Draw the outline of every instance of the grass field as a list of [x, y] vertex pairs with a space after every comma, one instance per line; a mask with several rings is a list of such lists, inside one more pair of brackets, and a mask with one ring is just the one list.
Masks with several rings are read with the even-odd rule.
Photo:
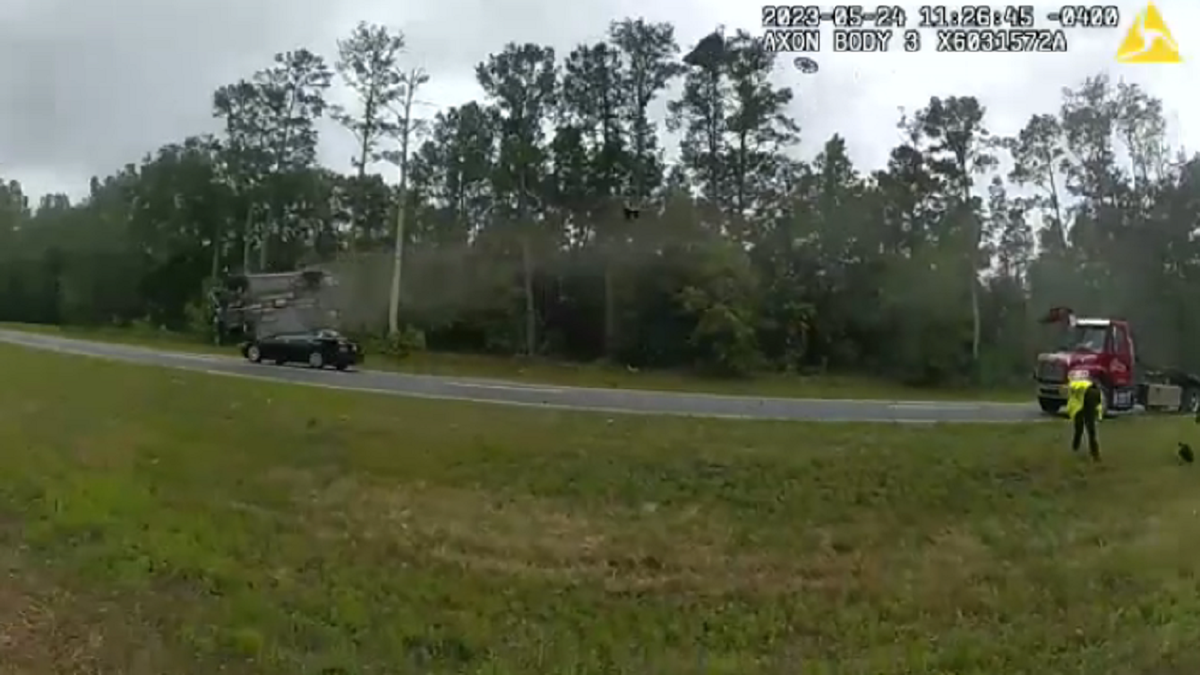
[[[568, 386], [699, 392], [772, 397], [886, 399], [907, 400], [986, 400], [1032, 402], [1032, 389], [1028, 387], [981, 389], [949, 389], [915, 388], [871, 378], [839, 375], [806, 376], [763, 373], [751, 378], [712, 378], [684, 372], [647, 371], [631, 372], [627, 369], [598, 363], [571, 363], [538, 359], [508, 358], [479, 355], [424, 352], [400, 359], [374, 354], [368, 354], [368, 368], [457, 377], [477, 377]], [[0, 324], [0, 328], [169, 349], [207, 353], [236, 354], [236, 347], [216, 347], [179, 334], [141, 330], [71, 327], [23, 324]]]
[[113, 363], [0, 346], [0, 673], [562, 673], [1115, 674], [1193, 675], [1200, 670], [1200, 496], [1198, 468], [1174, 465], [1174, 441], [1197, 436], [1196, 426], [1181, 419], [1114, 420], [1103, 425], [1107, 462], [1096, 467], [1065, 450], [1066, 424], [960, 426], [814, 425], [607, 416], [377, 397]]

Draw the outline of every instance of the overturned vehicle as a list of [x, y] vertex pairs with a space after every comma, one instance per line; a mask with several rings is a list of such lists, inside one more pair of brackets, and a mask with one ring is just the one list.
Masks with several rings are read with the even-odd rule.
[[318, 268], [308, 268], [299, 271], [280, 273], [233, 275], [226, 278], [210, 290], [209, 299], [212, 315], [214, 341], [218, 344], [226, 344], [286, 333], [338, 328], [340, 324], [340, 313], [337, 308], [340, 300], [337, 278], [328, 271]]

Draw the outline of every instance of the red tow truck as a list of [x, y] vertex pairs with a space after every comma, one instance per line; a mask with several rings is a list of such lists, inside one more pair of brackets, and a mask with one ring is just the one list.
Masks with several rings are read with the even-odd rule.
[[1105, 413], [1128, 411], [1140, 406], [1147, 410], [1200, 413], [1200, 377], [1177, 369], [1154, 369], [1143, 364], [1137, 355], [1135, 337], [1128, 321], [1108, 318], [1077, 318], [1069, 308], [1058, 307], [1053, 309], [1042, 319], [1042, 323], [1062, 325], [1062, 333], [1056, 351], [1038, 354], [1034, 375], [1038, 402], [1043, 411], [1050, 414], [1057, 414], [1066, 405], [1068, 372], [1085, 369], [1102, 393]]

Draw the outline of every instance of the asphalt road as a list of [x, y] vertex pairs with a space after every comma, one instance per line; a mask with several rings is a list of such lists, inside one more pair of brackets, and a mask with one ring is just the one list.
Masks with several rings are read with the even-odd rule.
[[942, 422], [1025, 422], [1045, 419], [1034, 403], [961, 402], [770, 398], [526, 384], [495, 380], [417, 375], [367, 370], [348, 372], [249, 363], [240, 358], [164, 351], [142, 347], [80, 340], [0, 329], [0, 341], [40, 349], [231, 376], [412, 397], [461, 400], [558, 409], [572, 409], [616, 413], [661, 414], [748, 419], [773, 419], [802, 421], [935, 423]]

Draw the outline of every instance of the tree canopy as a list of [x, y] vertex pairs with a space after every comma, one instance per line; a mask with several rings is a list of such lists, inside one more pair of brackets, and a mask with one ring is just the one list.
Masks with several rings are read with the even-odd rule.
[[[628, 19], [611, 23], [605, 39], [562, 54], [543, 44], [510, 44], [475, 67], [482, 98], [414, 120], [408, 92], [429, 77], [406, 66], [405, 38], [385, 27], [361, 24], [329, 59], [306, 48], [278, 55], [260, 71], [214, 91], [211, 107], [220, 132], [181, 139], [92, 182], [81, 202], [51, 194], [32, 205], [17, 181], [0, 181], [0, 321], [87, 323], [146, 322], [184, 331], [194, 324], [208, 284], [227, 273], [289, 270], [313, 262], [336, 266], [353, 289], [355, 330], [383, 331], [387, 325], [392, 252], [403, 251], [399, 318], [433, 349], [536, 354], [572, 359], [606, 358], [640, 367], [692, 367], [730, 373], [756, 370], [867, 370], [910, 382], [997, 381], [1025, 377], [1044, 339], [1035, 318], [1054, 305], [1133, 320], [1144, 357], [1200, 370], [1200, 359], [1184, 347], [1200, 338], [1200, 318], [1189, 313], [1189, 293], [1200, 290], [1200, 246], [1194, 237], [1200, 205], [1200, 162], [1168, 147], [1162, 103], [1140, 88], [1098, 75], [1065, 90], [1059, 109], [1035, 114], [1013, 138], [993, 135], [981, 101], [947, 92], [895, 121], [901, 138], [884, 167], [870, 171], [854, 167], [842, 136], [829, 137], [816, 157], [801, 160], [795, 150], [804, 122], [788, 115], [789, 102], [805, 93], [777, 85], [775, 57], [745, 31], [715, 33], [681, 50], [670, 24]], [[337, 119], [357, 148], [342, 168], [317, 164], [318, 119]], [[405, 166], [403, 190], [373, 171], [381, 158]], [[326, 96], [335, 85], [351, 89], [355, 106], [330, 106]], [[678, 88], [661, 126], [648, 110]], [[396, 221], [404, 222], [402, 247], [395, 246]]]

